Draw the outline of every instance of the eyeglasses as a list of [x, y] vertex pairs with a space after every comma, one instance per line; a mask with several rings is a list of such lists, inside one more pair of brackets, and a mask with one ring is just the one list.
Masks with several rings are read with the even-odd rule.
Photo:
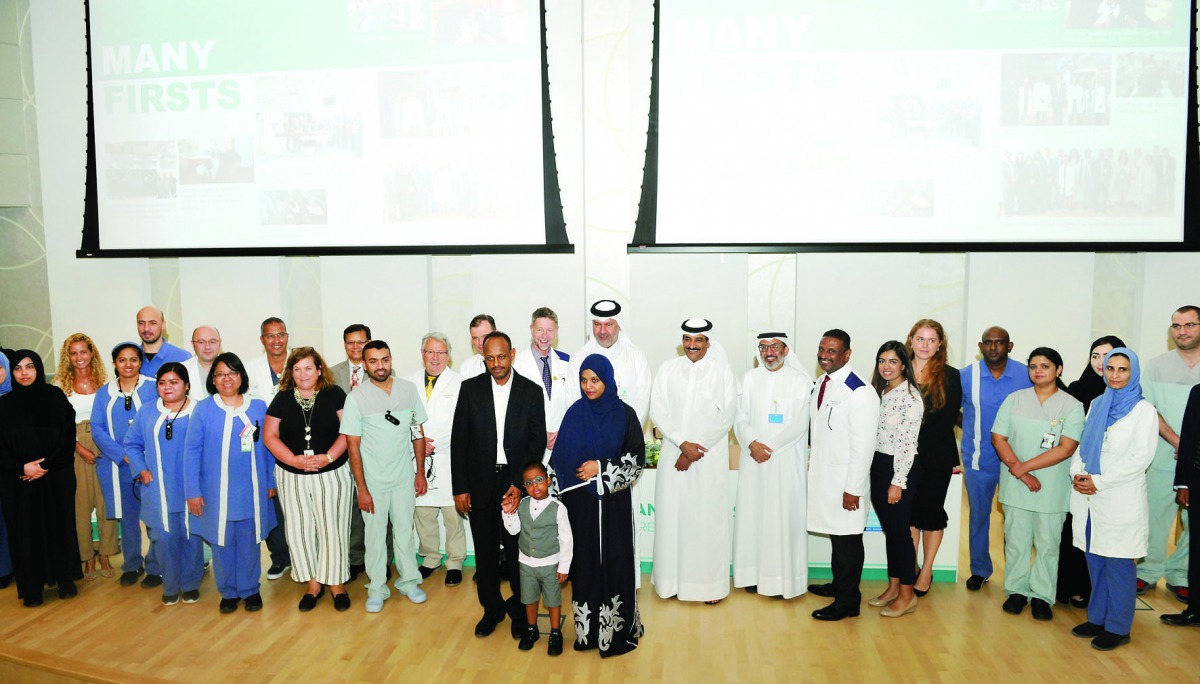
[[1199, 327], [1200, 327], [1200, 323], [1194, 322], [1191, 322], [1183, 324], [1171, 324], [1171, 329], [1177, 332], [1183, 330], [1192, 331]]
[[219, 372], [213, 373], [214, 380], [222, 380], [227, 378], [231, 378], [240, 377], [240, 373], [236, 371], [231, 371], [227, 372]]
[[364, 340], [347, 340], [349, 341], [344, 341], [344, 345], [348, 347], [361, 347], [368, 343]]
[[221, 339], [193, 339], [192, 342], [193, 345], [198, 345], [213, 346], [221, 344]]
[[449, 351], [435, 350], [423, 350], [423, 354], [429, 355], [435, 357], [447, 356]]
[[783, 347], [784, 347], [783, 343], [774, 343], [770, 344], [758, 344], [758, 352], [772, 351], [777, 352], [782, 351]]
[[528, 487], [536, 484], [540, 484], [547, 481], [549, 477], [540, 475], [525, 481], [524, 480], [523, 484]]
[[288, 332], [277, 332], [275, 333], [269, 333], [263, 334], [264, 338], [273, 340], [284, 339], [288, 337]]

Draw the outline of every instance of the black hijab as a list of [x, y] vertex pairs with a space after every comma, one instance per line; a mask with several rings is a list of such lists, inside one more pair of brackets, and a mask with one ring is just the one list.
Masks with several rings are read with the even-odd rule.
[[11, 391], [0, 398], [0, 413], [8, 418], [19, 416], [28, 421], [31, 416], [34, 422], [43, 422], [55, 418], [60, 411], [69, 410], [73, 421], [74, 410], [60, 389], [47, 383], [44, 365], [39, 355], [31, 350], [23, 349], [6, 353], [11, 365], [10, 374], [14, 371], [17, 365], [27, 360], [33, 361], [37, 376], [30, 386], [21, 385], [13, 378]]
[[1106, 384], [1102, 375], [1096, 374], [1091, 365], [1090, 360], [1091, 353], [1098, 347], [1105, 344], [1110, 344], [1113, 348], [1126, 347], [1125, 343], [1118, 337], [1110, 335], [1099, 338], [1092, 343], [1089, 352], [1089, 360], [1079, 379], [1073, 382], [1066, 388], [1068, 393], [1080, 401], [1084, 406], [1085, 412], [1089, 409], [1091, 402], [1105, 392]]

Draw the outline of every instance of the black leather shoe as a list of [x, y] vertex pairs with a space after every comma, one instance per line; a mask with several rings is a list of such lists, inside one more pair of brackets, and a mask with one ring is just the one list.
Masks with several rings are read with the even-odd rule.
[[325, 592], [324, 586], [322, 586], [317, 594], [305, 593], [299, 602], [298, 607], [299, 611], [304, 612], [308, 612], [312, 610], [323, 596]]
[[238, 599], [234, 598], [222, 598], [220, 602], [219, 609], [220, 613], [225, 614], [231, 613], [237, 610], [238, 604]]
[[1089, 604], [1089, 597], [1083, 597], [1077, 598], [1072, 596], [1069, 600], [1069, 604], [1073, 607], [1078, 608], [1087, 608]]
[[494, 631], [496, 627], [504, 618], [504, 613], [492, 614], [485, 612], [483, 616], [477, 624], [474, 633], [476, 637], [486, 637], [491, 635]]
[[131, 586], [137, 582], [139, 577], [141, 576], [144, 570], [141, 568], [135, 571], [129, 571], [122, 573], [119, 581], [121, 586]]
[[1009, 614], [1018, 615], [1022, 612], [1028, 601], [1027, 597], [1019, 594], [1011, 594], [1002, 605], [1002, 609]]
[[1097, 650], [1106, 651], [1111, 651], [1122, 645], [1129, 643], [1130, 639], [1129, 635], [1118, 635], [1104, 630], [1100, 635], [1094, 638], [1091, 643], [1092, 647]]
[[422, 578], [426, 579], [432, 575], [438, 568], [428, 568], [424, 566], [419, 566], [418, 570]]
[[1048, 602], [1035, 598], [1030, 601], [1032, 615], [1035, 620], [1048, 621], [1053, 619], [1053, 613], [1052, 608]]
[[76, 597], [78, 594], [77, 588], [73, 581], [67, 580], [58, 582], [58, 590], [60, 599], [68, 599]]
[[537, 626], [533, 625], [526, 628], [521, 637], [518, 646], [519, 650], [526, 651], [532, 650], [535, 644], [540, 639], [540, 633]]
[[23, 606], [32, 608], [42, 606], [44, 601], [42, 596], [37, 596], [35, 597], [31, 596], [23, 598]]
[[15, 575], [12, 573], [6, 575], [0, 576], [0, 589], [4, 589], [11, 585], [14, 579]]
[[831, 598], [835, 596], [834, 588], [832, 583], [826, 583], [822, 584], [810, 584], [808, 587], [808, 592], [820, 597]]
[[510, 616], [510, 632], [513, 639], [518, 640], [523, 638], [526, 634], [528, 625], [527, 621], [524, 617]]
[[845, 618], [859, 616], [859, 608], [856, 606], [853, 607], [841, 606], [835, 602], [824, 608], [818, 609], [811, 614], [813, 618], [824, 621], [839, 621]]
[[1083, 638], [1095, 638], [1104, 632], [1104, 626], [1089, 622], [1085, 622], [1074, 627], [1071, 633], [1075, 636]]
[[744, 588], [747, 593], [756, 594], [758, 593], [757, 589], [757, 585], [750, 585]]
[[144, 589], [156, 588], [162, 586], [163, 580], [161, 575], [154, 575], [148, 574], [141, 580], [141, 587]]
[[1165, 614], [1160, 616], [1160, 620], [1167, 624], [1175, 626], [1200, 626], [1200, 613], [1192, 613], [1185, 611], [1183, 613], [1175, 614]]
[[989, 579], [979, 575], [972, 575], [966, 580], [965, 584], [967, 589], [972, 591], [976, 591], [980, 590], [985, 582]]
[[447, 571], [446, 576], [443, 583], [448, 586], [456, 586], [462, 582], [462, 570], [452, 569]]
[[343, 612], [347, 610], [351, 607], [351, 600], [347, 592], [333, 595], [333, 604], [336, 611]]
[[561, 629], [552, 629], [549, 635], [548, 642], [548, 655], [553, 656], [561, 655], [563, 651], [563, 637]]
[[257, 593], [248, 597], [244, 600], [245, 608], [248, 612], [255, 612], [261, 610], [263, 606], [262, 596]]

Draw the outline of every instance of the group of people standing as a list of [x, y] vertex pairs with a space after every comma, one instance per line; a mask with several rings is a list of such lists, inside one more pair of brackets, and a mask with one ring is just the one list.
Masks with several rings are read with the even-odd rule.
[[[222, 349], [218, 330], [204, 325], [192, 332], [194, 356], [162, 339], [162, 313], [150, 306], [137, 313], [140, 340], [114, 346], [112, 382], [90, 337], [75, 333], [64, 342], [55, 383], [48, 385], [40, 357], [29, 349], [6, 353], [0, 363], [0, 464], [11, 477], [0, 477], [0, 583], [14, 575], [26, 606], [40, 605], [45, 586], [56, 585], [61, 599], [77, 594], [75, 581], [115, 575], [110, 556], [123, 553], [121, 584], [163, 588], [163, 604], [196, 602], [210, 546], [221, 613], [262, 609], [260, 542], [271, 550], [270, 580], [286, 573], [307, 587], [298, 610], [312, 611], [328, 589], [336, 610], [351, 608], [346, 583], [367, 572], [367, 613], [382, 611], [394, 560], [396, 590], [415, 604], [428, 599], [420, 585], [444, 565], [446, 585], [461, 584], [466, 520], [474, 540], [477, 596], [483, 612], [474, 634], [485, 638], [507, 617], [523, 651], [538, 641], [538, 602], [551, 610], [550, 654], [563, 651], [560, 584], [570, 579], [576, 650], [598, 649], [605, 657], [631, 651], [642, 634], [634, 489], [646, 461], [643, 428], [649, 418], [662, 440], [655, 495], [654, 586], [659, 597], [718, 604], [733, 587], [787, 599], [809, 592], [833, 601], [811, 615], [829, 622], [859, 615], [868, 511], [874, 509], [886, 540], [888, 586], [867, 602], [887, 618], [907, 615], [932, 588], [933, 564], [948, 521], [943, 502], [960, 459], [955, 427], [962, 423], [962, 465], [968, 501], [972, 591], [991, 578], [987, 528], [996, 491], [1005, 512], [1005, 611], [1049, 619], [1055, 599], [1088, 607], [1088, 621], [1073, 630], [1104, 651], [1128, 642], [1135, 596], [1167, 576], [1167, 589], [1189, 601], [1187, 520], [1173, 556], [1166, 560], [1167, 534], [1199, 468], [1200, 308], [1182, 306], [1171, 318], [1175, 348], [1142, 368], [1138, 356], [1115, 337], [1099, 338], [1092, 346], [1092, 363], [1070, 387], [1063, 385], [1061, 354], [1041, 346], [1023, 364], [1008, 357], [1014, 346], [1003, 327], [988, 328], [979, 344], [981, 359], [960, 371], [949, 365], [945, 330], [929, 318], [877, 349], [869, 379], [851, 367], [851, 336], [836, 328], [823, 333], [815, 357], [822, 374], [814, 381], [797, 359], [785, 331], [758, 334], [758, 363], [738, 381], [708, 319], [690, 318], [680, 326], [683, 355], [664, 363], [652, 381], [646, 358], [624, 329], [621, 304], [604, 299], [591, 307], [592, 337], [574, 358], [556, 350], [558, 315], [544, 307], [532, 312], [529, 345], [517, 345], [483, 313], [470, 321], [474, 356], [452, 365], [450, 340], [436, 331], [422, 337], [420, 370], [397, 378], [390, 347], [360, 323], [343, 331], [347, 361], [330, 367], [313, 347], [290, 348], [284, 321], [268, 318], [260, 328], [264, 354], [248, 362]], [[832, 582], [809, 585], [807, 546], [809, 532], [830, 538]], [[730, 430], [741, 444], [735, 521], [727, 494]], [[1185, 613], [1162, 616], [1169, 624], [1200, 624], [1194, 600]], [[148, 528], [149, 546], [144, 556], [139, 521]], [[98, 520], [99, 544], [93, 542], [92, 511]]]

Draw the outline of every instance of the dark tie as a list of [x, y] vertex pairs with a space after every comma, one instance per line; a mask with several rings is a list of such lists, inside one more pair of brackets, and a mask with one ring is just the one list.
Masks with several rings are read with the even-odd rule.
[[550, 368], [549, 356], [541, 356], [542, 368], [542, 381], [546, 389], [547, 397], [550, 397], [552, 392], [552, 382]]
[[820, 387], [818, 397], [818, 409], [820, 409], [822, 405], [826, 387], [830, 379], [830, 378], [827, 374], [823, 380]]

